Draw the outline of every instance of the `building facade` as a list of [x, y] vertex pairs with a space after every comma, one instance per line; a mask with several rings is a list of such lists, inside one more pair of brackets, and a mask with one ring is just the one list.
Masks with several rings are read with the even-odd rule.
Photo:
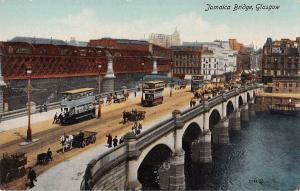
[[295, 92], [299, 93], [300, 67], [300, 61], [299, 57], [300, 53], [300, 38], [298, 37], [295, 41], [288, 39], [283, 39], [274, 41], [270, 38], [268, 38], [263, 48], [262, 69], [262, 81], [265, 83], [272, 83], [273, 89], [272, 87], [272, 92], [285, 93], [295, 93]]
[[180, 35], [177, 29], [176, 28], [173, 34], [168, 35], [164, 34], [160, 34], [154, 33], [150, 34], [148, 40], [149, 42], [154, 44], [157, 45], [167, 48], [174, 46], [180, 46], [181, 44]]
[[210, 80], [215, 77], [222, 75], [226, 73], [232, 73], [236, 71], [237, 69], [237, 51], [231, 49], [228, 41], [216, 41], [212, 42], [208, 42], [202, 43], [202, 47], [212, 51], [202, 55], [201, 65], [202, 71], [201, 69], [201, 74], [205, 76], [205, 79]]
[[171, 48], [172, 52], [173, 64], [172, 70], [175, 77], [184, 78], [190, 78], [191, 75], [200, 75], [201, 73], [201, 57], [204, 52], [208, 52], [208, 49], [203, 49], [200, 47], [179, 46], [178, 46], [175, 46]]

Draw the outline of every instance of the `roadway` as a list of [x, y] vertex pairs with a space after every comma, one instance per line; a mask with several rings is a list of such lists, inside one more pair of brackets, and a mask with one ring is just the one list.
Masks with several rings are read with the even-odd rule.
[[[171, 113], [173, 110], [182, 108], [188, 105], [190, 100], [193, 96], [189, 88], [182, 90], [173, 90], [173, 96], [169, 97], [169, 91], [165, 90], [164, 93], [164, 102], [160, 105], [152, 107], [144, 107], [140, 106], [140, 97], [130, 99], [125, 102], [118, 104], [118, 103], [103, 107], [102, 118], [100, 119], [94, 119], [67, 126], [60, 126], [56, 124], [52, 124], [52, 120], [49, 120], [34, 124], [32, 125], [33, 134], [33, 138], [39, 138], [38, 142], [24, 146], [19, 146], [19, 143], [23, 141], [26, 134], [26, 127], [15, 129], [0, 133], [0, 154], [7, 152], [10, 153], [21, 152], [25, 152], [28, 159], [28, 166], [33, 166], [37, 173], [40, 174], [48, 169], [85, 151], [97, 145], [106, 143], [106, 134], [111, 133], [113, 137], [116, 135], [121, 135], [131, 130], [133, 124], [132, 122], [123, 124], [122, 112], [125, 110], [130, 110], [133, 108], [146, 111], [146, 117], [142, 122], [143, 125], [151, 124], [154, 121], [158, 120]], [[58, 140], [63, 133], [72, 134], [80, 130], [86, 130], [98, 132], [96, 143], [83, 148], [77, 148], [63, 154], [61, 151], [61, 146]], [[43, 166], [35, 166], [36, 163], [36, 155], [42, 152], [46, 152], [49, 147], [50, 147], [53, 153], [53, 158], [54, 160], [47, 165]], [[4, 189], [24, 189], [26, 179], [24, 177], [8, 184], [4, 185]]]

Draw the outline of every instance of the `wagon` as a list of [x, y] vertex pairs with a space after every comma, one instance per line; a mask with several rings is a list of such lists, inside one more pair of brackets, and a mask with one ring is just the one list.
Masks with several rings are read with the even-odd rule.
[[79, 148], [83, 147], [82, 148], [90, 144], [92, 144], [96, 142], [96, 136], [97, 132], [88, 131], [84, 131], [82, 132], [83, 134], [83, 139], [82, 136], [81, 137], [80, 133], [76, 134], [73, 134], [73, 141], [72, 146], [75, 147]]
[[48, 164], [49, 160], [50, 162], [50, 159], [47, 153], [41, 153], [37, 154], [37, 164], [41, 165], [45, 165]]
[[133, 121], [131, 122], [142, 120], [145, 118], [145, 113], [147, 112], [143, 111], [134, 111], [134, 110], [129, 112], [125, 111], [123, 113], [123, 121], [124, 125], [127, 121]]
[[0, 161], [0, 181], [1, 183], [5, 183], [9, 182], [14, 179], [20, 177], [24, 176], [26, 173], [25, 166], [27, 163], [27, 158], [25, 155], [25, 153], [18, 153], [10, 155], [6, 154], [3, 154], [3, 156], [1, 160]]

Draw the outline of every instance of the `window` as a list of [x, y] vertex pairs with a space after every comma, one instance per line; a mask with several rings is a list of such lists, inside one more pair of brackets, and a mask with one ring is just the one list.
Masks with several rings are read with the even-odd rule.
[[289, 87], [292, 87], [294, 85], [291, 83], [289, 83]]
[[274, 84], [277, 86], [275, 87], [279, 87], [279, 83]]
[[296, 87], [299, 87], [300, 83], [298, 81], [296, 84]]
[[289, 92], [292, 92], [292, 89], [289, 89]]

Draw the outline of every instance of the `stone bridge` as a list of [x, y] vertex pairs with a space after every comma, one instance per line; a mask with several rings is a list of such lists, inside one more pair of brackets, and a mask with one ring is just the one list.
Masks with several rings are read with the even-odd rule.
[[[234, 89], [183, 111], [174, 110], [171, 117], [155, 125], [137, 136], [131, 133], [125, 134], [125, 142], [112, 149], [90, 162], [87, 166], [84, 178], [81, 184], [81, 190], [140, 190], [146, 181], [145, 178], [157, 179], [160, 189], [181, 190], [185, 190], [185, 183], [184, 164], [185, 154], [189, 154], [193, 162], [200, 163], [208, 163], [212, 162], [212, 144], [229, 144], [229, 130], [236, 131], [241, 130], [241, 121], [248, 121], [254, 110], [254, 100], [255, 94], [260, 86], [253, 84]], [[156, 169], [156, 173], [145, 175], [148, 168]]]

